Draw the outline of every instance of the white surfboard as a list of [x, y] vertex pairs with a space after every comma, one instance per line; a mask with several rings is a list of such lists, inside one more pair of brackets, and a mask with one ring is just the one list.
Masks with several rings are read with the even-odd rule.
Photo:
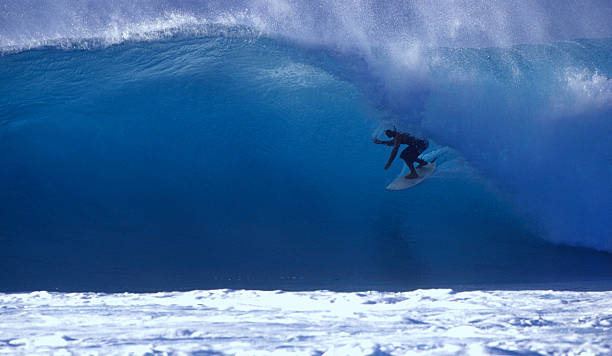
[[409, 174], [409, 170], [405, 170], [401, 175], [390, 183], [386, 188], [386, 190], [395, 191], [407, 189], [412, 187], [420, 183], [430, 176], [435, 170], [436, 166], [434, 162], [432, 162], [420, 168], [416, 168], [417, 173], [419, 177], [418, 178], [410, 179], [405, 178], [406, 174]]

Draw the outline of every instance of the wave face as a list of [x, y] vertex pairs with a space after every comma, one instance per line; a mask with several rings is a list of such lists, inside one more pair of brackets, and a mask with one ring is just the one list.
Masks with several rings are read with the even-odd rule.
[[[611, 254], [575, 246], [612, 251], [609, 218], [612, 214], [612, 60], [612, 40], [609, 25], [597, 19], [611, 9], [606, 3], [586, 3], [581, 10], [595, 10], [588, 19], [578, 14], [565, 22], [570, 7], [556, 2], [552, 16], [546, 2], [505, 9], [501, 4], [468, 2], [448, 9], [428, 3], [378, 5], [346, 2], [302, 4], [287, 2], [194, 6], [189, 2], [168, 4], [56, 2], [53, 6], [37, 3], [8, 3], [2, 19], [0, 70], [0, 200], [2, 255], [0, 278], [4, 289], [136, 290], [229, 287], [286, 288], [412, 288], [424, 286], [604, 280], [612, 279]], [[373, 135], [392, 125], [433, 139], [428, 158], [438, 157], [438, 173], [417, 188], [397, 193], [383, 191], [395, 174], [382, 170], [389, 151], [370, 142]], [[473, 16], [505, 24], [500, 29]], [[529, 39], [549, 43], [517, 45]]]

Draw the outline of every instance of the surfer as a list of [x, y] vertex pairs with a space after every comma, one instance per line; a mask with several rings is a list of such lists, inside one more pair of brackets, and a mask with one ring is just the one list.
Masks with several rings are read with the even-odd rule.
[[396, 130], [385, 130], [386, 136], [393, 139], [388, 141], [383, 141], [376, 138], [373, 139], [374, 143], [378, 144], [382, 144], [393, 147], [389, 160], [384, 168], [385, 170], [389, 168], [396, 156], [399, 149], [400, 145], [404, 144], [408, 146], [408, 147], [404, 149], [400, 155], [410, 169], [411, 173], [405, 176], [406, 179], [410, 179], [419, 178], [413, 163], [415, 162], [419, 163], [417, 169], [428, 164], [428, 162], [417, 157], [428, 148], [429, 141], [416, 138], [407, 133], [401, 133]]

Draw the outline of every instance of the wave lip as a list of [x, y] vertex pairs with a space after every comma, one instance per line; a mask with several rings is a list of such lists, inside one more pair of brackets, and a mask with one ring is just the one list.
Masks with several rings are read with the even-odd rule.
[[473, 0], [464, 0], [451, 4], [441, 1], [391, 1], [387, 2], [343, 0], [339, 1], [319, 0], [305, 2], [290, 0], [276, 1], [246, 0], [194, 2], [186, 0], [163, 0], [154, 2], [118, 0], [102, 3], [79, 0], [60, 0], [50, 3], [39, 0], [9, 0], [4, 2], [0, 17], [0, 48], [22, 50], [70, 42], [101, 39], [101, 43], [112, 44], [131, 39], [159, 38], [159, 33], [206, 24], [249, 27], [275, 37], [284, 37], [303, 43], [348, 49], [358, 49], [363, 53], [370, 53], [382, 45], [390, 52], [407, 44], [413, 47], [505, 47], [523, 43], [541, 43], [580, 38], [595, 38], [612, 37], [612, 28], [609, 24], [612, 8], [604, 2], [596, 0], [586, 0], [578, 4], [572, 1], [539, 1], [510, 5], [504, 1], [492, 1], [485, 3]]
[[247, 38], [260, 36], [262, 32], [251, 26], [239, 25], [233, 17], [221, 18], [211, 21], [205, 18], [198, 18], [192, 15], [173, 12], [169, 12], [157, 18], [134, 23], [130, 22], [125, 23], [113, 22], [107, 24], [101, 29], [94, 31], [82, 30], [64, 33], [53, 33], [29, 37], [25, 36], [20, 36], [16, 38], [0, 38], [0, 54], [15, 53], [40, 48], [52, 48], [68, 50], [88, 50], [99, 49], [127, 42], [146, 42], [185, 38], [212, 37], [228, 37]]

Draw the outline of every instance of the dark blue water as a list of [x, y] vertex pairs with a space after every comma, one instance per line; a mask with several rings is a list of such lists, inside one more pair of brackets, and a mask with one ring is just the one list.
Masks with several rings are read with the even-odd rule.
[[[396, 56], [386, 48], [373, 48], [369, 53], [263, 34], [250, 27], [191, 24], [165, 32], [145, 32], [148, 37], [106, 43], [108, 38], [54, 40], [28, 50], [7, 30], [0, 70], [0, 290], [159, 290], [220, 288], [347, 289], [407, 289], [449, 286], [459, 288], [549, 287], [609, 289], [612, 285], [612, 236], [609, 229], [612, 212], [612, 80], [612, 40], [603, 38], [479, 49], [431, 46]], [[402, 169], [401, 161], [383, 171], [390, 150], [372, 143], [372, 136], [393, 125], [432, 140], [427, 158], [438, 157], [438, 173], [417, 187], [401, 192], [388, 192], [383, 189]]]

